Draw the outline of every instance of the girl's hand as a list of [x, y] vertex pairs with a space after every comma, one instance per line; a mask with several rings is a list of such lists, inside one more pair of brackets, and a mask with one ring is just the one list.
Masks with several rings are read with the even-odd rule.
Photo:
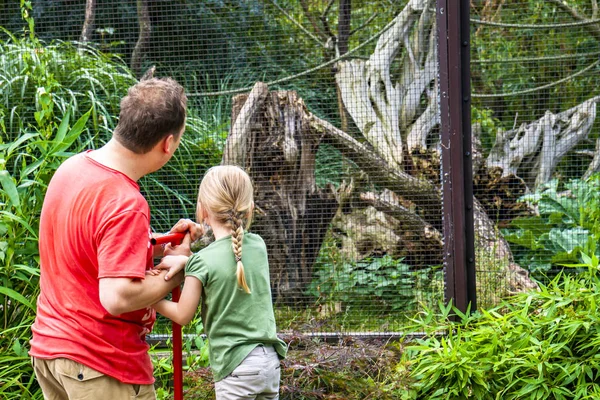
[[[176, 275], [179, 271], [183, 270], [187, 261], [189, 257], [186, 255], [168, 255], [163, 257], [161, 261], [155, 268], [155, 270], [166, 270], [168, 271], [165, 276], [165, 280], [169, 280], [172, 276]], [[185, 236], [189, 238], [189, 234]]]
[[190, 256], [192, 253], [190, 248], [191, 246], [191, 235], [187, 232], [181, 244], [174, 246], [169, 243], [165, 244], [163, 248], [163, 255], [166, 256], [175, 255]]
[[145, 275], [150, 276], [156, 276], [160, 274], [162, 272], [158, 269], [154, 268], [153, 269], [149, 269], [145, 271]]
[[203, 236], [205, 232], [204, 226], [202, 224], [198, 224], [189, 219], [180, 219], [173, 227], [169, 232], [182, 232], [184, 233], [189, 232], [191, 239], [191, 243], [197, 240]]

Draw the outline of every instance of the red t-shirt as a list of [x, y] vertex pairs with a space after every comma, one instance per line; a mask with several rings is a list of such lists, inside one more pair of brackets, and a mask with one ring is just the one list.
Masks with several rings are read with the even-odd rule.
[[67, 160], [57, 170], [48, 187], [41, 214], [39, 240], [41, 275], [36, 319], [33, 325], [30, 355], [44, 359], [64, 357], [83, 364], [125, 383], [138, 384], [150, 384], [154, 382], [153, 371], [145, 336], [151, 329], [156, 317], [154, 310], [149, 308], [114, 316], [105, 311], [99, 300], [99, 278], [124, 278], [143, 279], [147, 268], [152, 268], [152, 249], [150, 243], [150, 219], [149, 206], [140, 192], [137, 183], [121, 173], [97, 163], [83, 152]]

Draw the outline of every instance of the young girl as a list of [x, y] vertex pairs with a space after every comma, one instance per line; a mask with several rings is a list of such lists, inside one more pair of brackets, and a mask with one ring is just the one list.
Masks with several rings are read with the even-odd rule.
[[169, 270], [166, 280], [184, 268], [186, 277], [178, 304], [164, 299], [154, 306], [158, 312], [181, 325], [189, 323], [193, 319], [202, 298], [201, 315], [209, 345], [209, 358], [214, 377], [217, 400], [234, 399], [279, 399], [280, 359], [285, 357], [287, 348], [284, 342], [277, 338], [271, 295], [268, 261], [266, 247], [261, 237], [243, 230], [250, 225], [253, 208], [253, 190], [250, 178], [241, 168], [233, 166], [217, 166], [208, 170], [200, 185], [197, 206], [197, 220], [211, 226], [216, 241], [191, 256], [175, 255], [165, 256], [156, 268]]

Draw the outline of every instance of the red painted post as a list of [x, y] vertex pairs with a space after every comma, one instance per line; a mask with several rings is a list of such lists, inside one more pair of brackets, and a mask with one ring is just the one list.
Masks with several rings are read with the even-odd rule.
[[[174, 400], [183, 400], [183, 377], [182, 354], [182, 328], [178, 323], [172, 322], [173, 340], [173, 368], [174, 396]], [[175, 287], [172, 292], [172, 299], [175, 303], [179, 300], [180, 294], [180, 287]]]
[[[182, 328], [178, 323], [172, 322], [173, 348], [173, 373], [174, 395], [174, 400], [183, 400], [183, 372], [182, 359], [183, 355], [182, 348]], [[173, 245], [177, 245], [181, 243], [186, 234], [183, 233], [173, 233], [150, 239], [152, 245], [157, 245], [169, 243]], [[177, 287], [172, 290], [172, 299], [174, 302], [178, 302], [180, 297], [180, 287]]]

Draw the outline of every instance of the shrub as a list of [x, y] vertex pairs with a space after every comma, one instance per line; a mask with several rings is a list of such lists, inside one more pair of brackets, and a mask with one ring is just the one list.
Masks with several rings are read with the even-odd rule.
[[[559, 273], [547, 286], [542, 285], [539, 291], [520, 294], [489, 311], [482, 310], [472, 315], [463, 314], [449, 306], [441, 306], [441, 313], [425, 312], [415, 319], [416, 328], [427, 333], [426, 337], [407, 347], [397, 371], [399, 375], [409, 379], [411, 388], [403, 397], [407, 399], [460, 399], [464, 398], [483, 399], [591, 399], [600, 397], [600, 378], [597, 367], [600, 350], [600, 313], [596, 310], [600, 299], [600, 280], [598, 276], [598, 257], [583, 256], [589, 271], [576, 275]], [[459, 320], [455, 323], [449, 318], [454, 312]], [[436, 336], [441, 332], [449, 333], [443, 336]]]
[[[577, 179], [561, 184], [555, 179], [536, 192], [522, 197], [521, 201], [526, 202], [537, 211], [535, 216], [518, 218], [511, 222], [511, 227], [503, 232], [506, 238], [510, 243], [517, 262], [528, 267], [539, 279], [541, 274], [545, 274], [563, 264], [576, 262], [582, 252], [589, 253], [591, 247], [600, 240], [600, 175], [595, 175], [586, 180]], [[600, 257], [600, 246], [596, 251], [596, 255]]]

